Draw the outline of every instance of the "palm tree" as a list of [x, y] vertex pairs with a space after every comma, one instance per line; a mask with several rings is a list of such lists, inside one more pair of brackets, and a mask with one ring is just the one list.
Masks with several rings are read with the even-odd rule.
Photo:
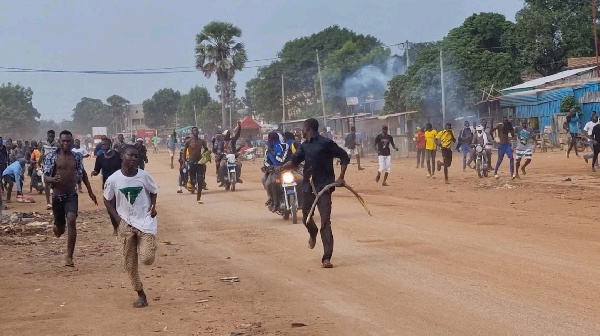
[[[205, 76], [209, 79], [215, 73], [219, 86], [223, 88], [229, 88], [229, 84], [235, 75], [235, 71], [241, 70], [244, 66], [247, 60], [246, 50], [243, 44], [235, 39], [240, 38], [242, 33], [241, 29], [230, 23], [213, 21], [205, 26], [200, 34], [196, 35], [196, 68], [202, 71]], [[227, 116], [225, 107], [229, 89], [221, 90], [222, 116], [222, 126], [224, 130], [227, 126]]]

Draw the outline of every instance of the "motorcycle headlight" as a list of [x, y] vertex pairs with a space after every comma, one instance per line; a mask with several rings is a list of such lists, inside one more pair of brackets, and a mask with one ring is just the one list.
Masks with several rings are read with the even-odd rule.
[[282, 176], [283, 183], [288, 184], [290, 184], [294, 182], [294, 174], [291, 172], [284, 172]]

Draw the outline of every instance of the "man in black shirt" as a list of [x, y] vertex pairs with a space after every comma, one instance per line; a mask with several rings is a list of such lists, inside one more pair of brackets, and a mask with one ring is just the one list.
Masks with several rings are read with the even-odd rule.
[[[303, 195], [303, 221], [309, 232], [309, 248], [313, 249], [316, 243], [316, 236], [319, 231], [313, 219], [306, 224], [307, 218], [315, 198], [310, 185], [314, 185], [314, 192], [318, 194], [326, 185], [336, 182], [333, 165], [333, 159], [338, 158], [341, 162], [341, 171], [337, 182], [343, 186], [345, 173], [350, 160], [347, 152], [330, 139], [320, 136], [318, 130], [319, 124], [316, 119], [310, 118], [303, 123], [302, 134], [306, 141], [297, 150], [290, 161], [281, 168], [287, 170], [295, 168], [303, 162], [305, 162], [302, 191]], [[332, 188], [320, 197], [317, 205], [321, 218], [321, 227], [320, 231], [324, 249], [322, 264], [323, 268], [332, 268], [333, 266], [330, 261], [332, 256], [334, 243], [330, 220], [331, 210], [331, 193], [335, 190]]]
[[592, 163], [592, 171], [596, 173], [595, 167], [598, 161], [598, 156], [600, 153], [600, 124], [597, 125], [592, 128], [592, 135], [591, 137], [593, 141], [594, 146], [593, 144], [594, 155]]
[[[108, 138], [104, 138], [101, 143], [101, 147], [104, 154], [97, 156], [95, 164], [94, 171], [91, 172], [91, 176], [96, 176], [102, 171], [102, 189], [104, 190], [105, 183], [108, 178], [115, 172], [121, 169], [122, 162], [120, 154], [114, 150], [112, 146], [112, 141]], [[117, 231], [119, 224], [112, 216], [109, 216], [114, 230], [113, 235], [117, 236]]]
[[387, 181], [388, 176], [391, 170], [391, 155], [390, 146], [398, 152], [398, 149], [393, 141], [393, 137], [388, 134], [388, 127], [384, 125], [382, 128], [382, 133], [377, 136], [375, 140], [374, 147], [378, 154], [379, 162], [379, 169], [376, 178], [376, 182], [379, 182], [382, 172], [384, 172], [383, 186], [388, 186]]
[[350, 132], [347, 136], [345, 140], [345, 147], [349, 150], [349, 154], [350, 158], [355, 157], [356, 157], [358, 168], [358, 170], [365, 170], [361, 166], [359, 151], [359, 143], [357, 142], [356, 133], [356, 129], [353, 125]]

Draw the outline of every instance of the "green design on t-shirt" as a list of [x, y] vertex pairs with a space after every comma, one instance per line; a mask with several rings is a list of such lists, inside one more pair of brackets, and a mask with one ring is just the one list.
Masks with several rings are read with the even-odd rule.
[[143, 189], [142, 187], [125, 187], [127, 188], [123, 188], [119, 189], [128, 199], [131, 205], [133, 205], [138, 196]]

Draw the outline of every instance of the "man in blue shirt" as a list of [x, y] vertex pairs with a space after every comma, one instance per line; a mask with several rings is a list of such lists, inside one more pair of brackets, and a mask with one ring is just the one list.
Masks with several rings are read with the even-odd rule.
[[567, 117], [568, 129], [569, 127], [570, 140], [569, 147], [566, 154], [568, 159], [571, 150], [574, 149], [577, 157], [579, 156], [576, 145], [577, 138], [579, 131], [579, 124], [580, 120], [578, 115], [575, 110], [576, 109], [571, 109]]
[[6, 186], [7, 191], [6, 202], [11, 204], [11, 195], [14, 184], [16, 184], [17, 188], [17, 202], [22, 195], [22, 181], [24, 169], [26, 160], [22, 158], [16, 161], [10, 165], [3, 171], [2, 175], [2, 179]]

